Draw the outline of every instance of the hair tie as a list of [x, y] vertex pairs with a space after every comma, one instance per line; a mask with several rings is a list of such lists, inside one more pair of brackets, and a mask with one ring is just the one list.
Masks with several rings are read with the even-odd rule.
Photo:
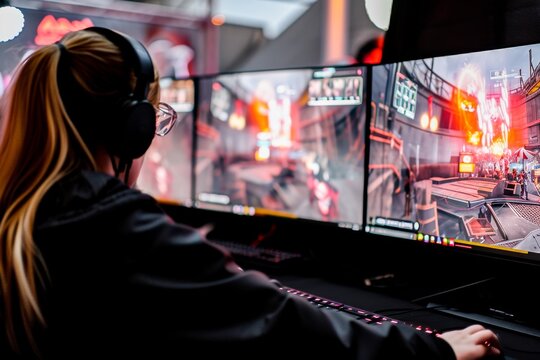
[[64, 44], [60, 42], [56, 42], [55, 45], [59, 48], [61, 55], [61, 56], [67, 53], [67, 49]]

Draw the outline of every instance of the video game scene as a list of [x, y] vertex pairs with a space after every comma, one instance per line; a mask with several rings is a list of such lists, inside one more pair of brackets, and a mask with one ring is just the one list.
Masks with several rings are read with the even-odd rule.
[[181, 80], [175, 80], [168, 78], [164, 78], [159, 81], [161, 86], [160, 101], [169, 104], [177, 113], [177, 120], [170, 132], [164, 136], [155, 136], [152, 144], [146, 154], [137, 185], [143, 191], [161, 201], [188, 206], [192, 204], [191, 191], [191, 173], [194, 91], [194, 83], [193, 79]]
[[524, 253], [531, 252], [540, 253], [540, 133], [540, 44], [374, 66], [372, 96], [374, 109], [370, 122], [370, 147], [368, 189], [367, 230], [373, 232], [385, 227], [409, 229], [413, 234], [410, 239], [464, 247], [473, 245]]
[[253, 215], [258, 213], [347, 224], [359, 231], [362, 221], [364, 163], [365, 93], [364, 68], [360, 67], [343, 68], [297, 69], [238, 73], [200, 79], [199, 89], [199, 105], [196, 135], [196, 206], [235, 212], [239, 209]]

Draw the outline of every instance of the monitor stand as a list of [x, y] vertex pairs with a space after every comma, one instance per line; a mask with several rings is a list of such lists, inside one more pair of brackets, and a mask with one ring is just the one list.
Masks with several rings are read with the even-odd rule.
[[535, 337], [540, 338], [540, 307], [537, 302], [537, 298], [531, 293], [531, 288], [535, 287], [535, 282], [522, 274], [521, 279], [518, 273], [511, 276], [503, 276], [491, 277], [411, 300], [423, 305], [430, 309], [465, 318], [486, 324], [495, 326]]
[[[452, 315], [476, 321], [477, 322], [502, 328], [538, 338], [540, 338], [540, 329], [535, 328], [519, 323], [477, 313], [465, 311], [454, 308], [449, 308], [445, 305], [430, 302], [426, 306], [428, 309], [432, 309]], [[505, 314], [505, 316], [511, 316], [511, 314]]]

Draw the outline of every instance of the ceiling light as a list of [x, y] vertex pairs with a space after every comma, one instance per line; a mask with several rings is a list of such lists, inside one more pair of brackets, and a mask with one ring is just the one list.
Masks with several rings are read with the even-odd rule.
[[379, 28], [383, 30], [388, 30], [390, 19], [392, 7], [392, 0], [366, 0], [365, 4], [368, 16], [373, 23]]
[[8, 0], [0, 0], [0, 42], [6, 42], [16, 37], [22, 30], [24, 26], [24, 16], [20, 10], [10, 5]]

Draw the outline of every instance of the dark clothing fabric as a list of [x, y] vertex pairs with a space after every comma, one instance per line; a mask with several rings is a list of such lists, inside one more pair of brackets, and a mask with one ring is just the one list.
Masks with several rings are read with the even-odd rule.
[[[115, 178], [95, 172], [83, 172], [64, 179], [51, 189], [40, 207], [36, 221], [35, 235], [38, 248], [47, 266], [46, 288], [40, 296], [48, 326], [38, 336], [44, 359], [139, 359], [273, 359], [287, 357], [349, 359], [455, 359], [454, 354], [447, 343], [437, 338], [421, 334], [413, 329], [391, 325], [369, 326], [334, 312], [322, 311], [305, 301], [283, 292], [263, 274], [255, 271], [241, 271], [224, 250], [209, 243], [195, 230], [173, 222], [165, 215], [153, 198], [127, 187]], [[0, 346], [5, 348], [5, 338], [0, 340]]]

